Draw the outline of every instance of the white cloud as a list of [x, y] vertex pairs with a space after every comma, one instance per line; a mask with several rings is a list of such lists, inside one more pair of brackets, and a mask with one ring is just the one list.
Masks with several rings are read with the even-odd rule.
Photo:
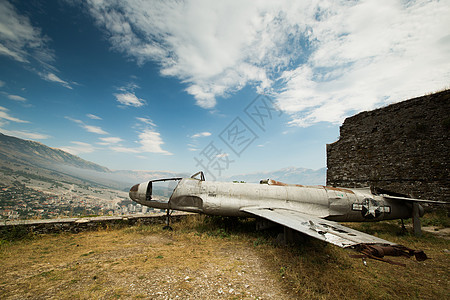
[[338, 123], [345, 117], [353, 113], [448, 87], [450, 76], [450, 6], [447, 1], [435, 1], [421, 0], [414, 1], [386, 0], [346, 1], [296, 1], [292, 0], [228, 1], [189, 0], [185, 1], [105, 1], [89, 1], [89, 9], [99, 25], [107, 30], [113, 49], [125, 53], [141, 64], [151, 60], [160, 64], [161, 75], [177, 77], [187, 85], [186, 91], [195, 97], [198, 105], [205, 108], [214, 108], [218, 97], [225, 97], [250, 84], [254, 86], [258, 93], [268, 93], [276, 99], [280, 108], [292, 116], [291, 126], [307, 126], [322, 121]]
[[90, 114], [86, 114], [87, 117], [94, 120], [102, 120], [102, 118], [96, 115]]
[[26, 100], [26, 98], [16, 95], [8, 95], [7, 97], [12, 100], [21, 102], [25, 102]]
[[211, 133], [209, 132], [199, 132], [201, 133], [197, 133], [191, 136], [191, 138], [193, 138], [206, 137], [211, 136]]
[[114, 147], [110, 147], [110, 149], [116, 152], [125, 153], [134, 153], [136, 154], [144, 152], [140, 149], [136, 148], [132, 148], [121, 146], [112, 146]]
[[74, 145], [60, 147], [61, 150], [68, 152], [74, 155], [77, 155], [85, 153], [91, 153], [95, 151], [96, 149], [95, 147], [90, 144], [83, 142], [75, 141], [73, 141], [70, 143]]
[[1, 128], [0, 127], [0, 132], [4, 133], [3, 134], [17, 137], [25, 139], [38, 140], [47, 139], [51, 137], [49, 135], [33, 132], [17, 130], [8, 130]]
[[136, 117], [137, 120], [145, 124], [149, 125], [153, 127], [156, 127], [156, 123], [155, 125], [154, 123], [150, 118]]
[[68, 82], [63, 80], [53, 73], [49, 72], [51, 73], [42, 74], [42, 73], [39, 74], [43, 79], [47, 81], [52, 82], [58, 83], [65, 87], [69, 89], [72, 89], [72, 87]]
[[315, 50], [306, 63], [282, 74], [284, 86], [274, 94], [278, 101], [280, 108], [292, 114], [291, 125], [304, 127], [322, 121], [340, 123], [346, 117], [354, 113], [442, 89], [448, 84], [450, 76], [450, 37], [447, 29], [450, 25], [449, 19], [445, 16], [450, 13], [450, 6], [432, 1], [418, 1], [414, 3], [405, 4], [395, 1], [363, 1], [349, 7], [333, 6], [328, 9], [328, 16], [314, 25], [311, 35], [315, 40]]
[[78, 124], [87, 131], [89, 132], [98, 134], [102, 135], [106, 135], [109, 133], [105, 131], [100, 127], [85, 124], [83, 121], [69, 117], [66, 116], [65, 118], [69, 120]]
[[46, 139], [50, 137], [49, 135], [33, 132], [22, 130], [10, 130], [3, 128], [2, 127], [6, 125], [10, 122], [21, 123], [31, 123], [28, 121], [19, 119], [14, 117], [9, 114], [9, 110], [7, 108], [0, 106], [0, 132], [7, 135], [19, 137], [20, 138], [36, 140]]
[[[108, 146], [108, 148], [116, 152], [127, 153], [141, 154], [142, 153], [153, 153], [167, 155], [174, 155], [171, 153], [163, 149], [164, 142], [159, 132], [155, 130], [156, 125], [150, 118], [146, 117], [136, 117], [136, 119], [139, 123], [135, 126], [138, 136], [138, 140], [135, 142], [140, 146], [134, 147], [127, 147], [123, 145], [124, 139], [117, 137], [105, 137], [99, 138], [101, 142], [96, 143], [103, 146]], [[66, 118], [79, 124], [86, 127], [86, 126], [82, 121], [66, 117]]]
[[[40, 28], [32, 25], [29, 18], [25, 15], [20, 15], [16, 10], [12, 4], [7, 1], [0, 1], [0, 54], [14, 60], [33, 67], [28, 69], [35, 71], [42, 79], [51, 82], [55, 82], [60, 84], [67, 88], [72, 89], [71, 84], [63, 80], [53, 73], [56, 69], [52, 64], [56, 61], [54, 52], [49, 46], [50, 39], [42, 33]], [[39, 67], [35, 68], [35, 63], [38, 63]], [[39, 71], [36, 69], [42, 69], [46, 71]]]
[[146, 104], [145, 100], [141, 99], [136, 97], [134, 93], [124, 93], [122, 94], [114, 94], [114, 95], [119, 103], [126, 106], [140, 107]]
[[[142, 2], [125, 1], [121, 2], [105, 1], [90, 1], [90, 10], [100, 26], [105, 27], [109, 32], [113, 48], [135, 58], [141, 64], [152, 59], [160, 62], [162, 75], [178, 77], [188, 84], [187, 91], [195, 97], [198, 105], [207, 108], [214, 107], [216, 96], [224, 96], [228, 93], [241, 88], [246, 84], [253, 82], [264, 88], [271, 84], [264, 70], [257, 63], [247, 63], [255, 58], [253, 49], [263, 44], [286, 38], [279, 34], [261, 41], [261, 30], [270, 25], [270, 17], [265, 18], [262, 9], [253, 4], [240, 1], [214, 2], [210, 1], [192, 1], [178, 2], [174, 1]], [[279, 61], [277, 50], [258, 52], [258, 60]], [[263, 4], [264, 8], [270, 9], [273, 4]]]
[[200, 150], [198, 149], [200, 145], [197, 145], [199, 141], [198, 142], [198, 138], [206, 137], [211, 136], [211, 133], [209, 132], [201, 132], [194, 134], [189, 137], [192, 139], [192, 143], [187, 145], [188, 147], [188, 151], [192, 151], [192, 152]]
[[4, 120], [13, 122], [18, 123], [31, 123], [28, 121], [22, 120], [14, 117], [9, 114], [8, 111], [9, 111], [7, 108], [0, 106], [0, 120]]
[[199, 150], [197, 145], [193, 144], [187, 144], [188, 150], [189, 151], [193, 151], [191, 152], [197, 151]]
[[153, 153], [167, 155], [173, 155], [173, 154], [161, 148], [164, 143], [161, 137], [160, 133], [151, 128], [147, 128], [138, 133], [139, 140], [136, 142], [141, 146], [132, 148], [119, 145], [110, 147], [113, 151], [125, 153]]
[[147, 129], [145, 130], [139, 134], [139, 144], [141, 144], [140, 148], [142, 152], [146, 152], [157, 153], [168, 155], [172, 155], [173, 154], [161, 148], [164, 143], [159, 133], [151, 129]]
[[124, 140], [118, 137], [104, 137], [99, 139], [103, 142], [99, 142], [98, 144], [103, 145], [110, 145], [117, 144], [123, 141]]
[[48, 38], [43, 36], [40, 29], [32, 26], [28, 17], [18, 14], [13, 6], [8, 1], [0, 1], [0, 54], [11, 58], [17, 61], [27, 63], [33, 58], [43, 64], [48, 64], [54, 60], [54, 53], [47, 47]]
[[0, 80], [0, 87], [3, 87], [5, 84], [5, 82]]
[[82, 127], [86, 129], [89, 132], [104, 135], [109, 134], [98, 126], [95, 126], [83, 124]]
[[125, 93], [126, 92], [133, 92], [137, 89], [141, 87], [137, 84], [133, 82], [131, 82], [129, 83], [124, 86], [118, 88], [118, 90]]

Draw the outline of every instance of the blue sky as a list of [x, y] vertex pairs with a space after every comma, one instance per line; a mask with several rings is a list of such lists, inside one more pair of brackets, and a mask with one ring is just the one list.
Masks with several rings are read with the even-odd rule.
[[112, 169], [161, 170], [190, 173], [206, 168], [216, 177], [242, 173], [275, 170], [290, 166], [317, 169], [326, 166], [326, 144], [337, 140], [340, 126], [345, 118], [359, 112], [448, 88], [450, 81], [450, 1], [161, 1], [11, 1], [0, 0], [0, 132], [57, 147]]

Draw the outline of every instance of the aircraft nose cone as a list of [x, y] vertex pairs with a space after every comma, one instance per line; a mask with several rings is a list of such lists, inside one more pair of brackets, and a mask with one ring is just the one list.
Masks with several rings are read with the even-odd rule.
[[131, 188], [129, 192], [129, 197], [134, 201], [136, 201], [139, 187], [139, 184], [137, 184], [132, 187]]

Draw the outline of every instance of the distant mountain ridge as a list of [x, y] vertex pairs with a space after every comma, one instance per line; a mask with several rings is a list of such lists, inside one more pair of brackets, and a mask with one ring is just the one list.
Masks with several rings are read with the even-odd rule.
[[13, 162], [19, 162], [17, 163], [26, 162], [32, 165], [37, 165], [41, 167], [49, 168], [49, 164], [53, 164], [58, 165], [63, 164], [78, 168], [102, 172], [111, 172], [108, 168], [99, 165], [82, 159], [77, 156], [71, 154], [60, 149], [52, 148], [38, 142], [20, 139], [15, 137], [5, 135], [0, 132], [0, 155], [3, 159], [7, 159]]
[[314, 185], [325, 185], [326, 179], [326, 168], [322, 168], [317, 170], [307, 169], [308, 168], [287, 167], [289, 168], [283, 168], [275, 171], [259, 172], [252, 173], [246, 174], [235, 175], [224, 179], [226, 181], [243, 181], [251, 183], [259, 183], [260, 180], [265, 179], [272, 179], [286, 183], [291, 184]]
[[125, 190], [135, 183], [162, 177], [178, 177], [182, 174], [166, 171], [140, 171], [118, 170], [113, 171], [105, 167], [78, 157], [60, 149], [49, 147], [41, 143], [5, 135], [0, 133], [0, 167], [29, 174], [42, 176], [54, 180], [61, 180], [77, 182], [85, 182], [91, 185], [95, 185], [108, 187], [116, 189]]
[[[116, 189], [125, 190], [130, 188], [133, 184], [160, 178], [181, 177], [189, 177], [192, 173], [180, 173], [168, 171], [118, 170], [111, 170], [106, 167], [87, 161], [69, 153], [59, 149], [49, 147], [41, 143], [5, 135], [0, 133], [0, 168], [5, 168], [26, 173], [42, 176], [56, 180], [61, 180], [78, 182], [83, 181], [90, 185], [104, 186]], [[290, 167], [268, 172], [258, 172], [246, 174], [242, 174], [220, 179], [222, 181], [232, 181], [236, 180], [241, 181], [258, 183], [262, 179], [273, 179], [287, 183], [295, 184], [314, 185], [321, 185], [325, 184], [326, 172], [326, 168], [315, 170], [303, 168]], [[0, 171], [0, 181], [2, 173]]]

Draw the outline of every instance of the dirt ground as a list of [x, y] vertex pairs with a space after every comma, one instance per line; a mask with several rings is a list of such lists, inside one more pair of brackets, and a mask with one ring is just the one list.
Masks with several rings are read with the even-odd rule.
[[0, 299], [25, 299], [98, 298], [102, 299], [117, 298], [182, 299], [285, 299], [292, 298], [292, 294], [283, 287], [279, 276], [274, 276], [258, 253], [244, 242], [226, 238], [217, 247], [217, 241], [213, 243], [207, 238], [193, 234], [180, 236], [170, 233], [165, 235], [158, 233], [134, 234], [117, 231], [103, 231], [69, 235], [43, 236], [27, 243], [23, 243], [1, 253], [2, 259], [0, 270]]
[[409, 235], [397, 235], [398, 225], [389, 223], [360, 224], [358, 228], [392, 241], [425, 251], [430, 259], [423, 262], [405, 258], [393, 258], [407, 266], [403, 267], [371, 260], [365, 266], [360, 259], [350, 258], [349, 251], [306, 237], [299, 246], [282, 246], [274, 244], [272, 237], [253, 232], [254, 224], [240, 223], [239, 227], [231, 229], [224, 223], [212, 225], [200, 217], [195, 216], [173, 224], [174, 231], [165, 231], [160, 224], [104, 229], [96, 231], [77, 233], [47, 234], [12, 242], [0, 241], [0, 299], [263, 299], [446, 299], [450, 293], [450, 240], [424, 232], [424, 236], [420, 238]]
[[436, 236], [443, 238], [447, 240], [450, 240], [450, 228], [441, 228], [434, 226], [425, 226], [427, 227], [422, 227], [422, 231], [425, 231], [430, 233]]

